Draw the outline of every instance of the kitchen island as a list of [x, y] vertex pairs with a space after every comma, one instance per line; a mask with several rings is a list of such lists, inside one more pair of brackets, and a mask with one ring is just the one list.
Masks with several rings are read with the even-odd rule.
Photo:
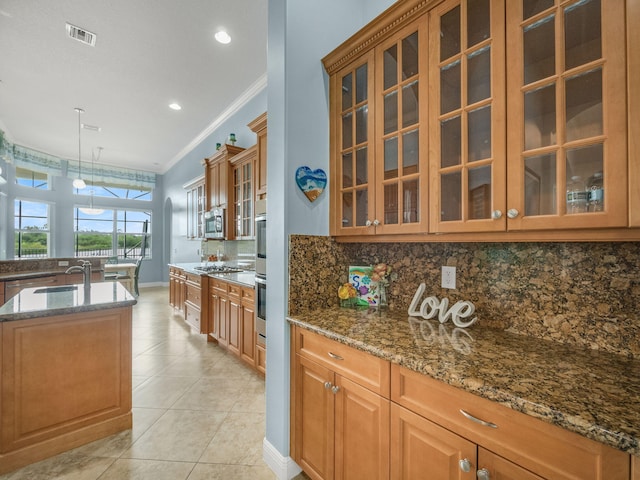
[[131, 402], [131, 331], [132, 307], [137, 300], [118, 282], [93, 283], [88, 291], [81, 285], [62, 285], [24, 289], [0, 308], [1, 369], [0, 474], [127, 429], [132, 425]]
[[[547, 440], [551, 441], [571, 432], [595, 441], [587, 446], [594, 452], [586, 469], [596, 468], [598, 455], [611, 455], [612, 464], [628, 469], [630, 460], [636, 470], [640, 465], [640, 362], [636, 359], [482, 327], [481, 321], [468, 329], [455, 328], [452, 324], [408, 316], [406, 312], [346, 309], [337, 307], [297, 314], [288, 320], [299, 330], [295, 337], [296, 356], [314, 359], [314, 349], [323, 343], [310, 337], [305, 340], [304, 331], [309, 331], [331, 340], [334, 346], [344, 345], [370, 355], [372, 365], [379, 360], [387, 361], [386, 373], [381, 373], [380, 382], [388, 385], [390, 372], [391, 395], [381, 387], [381, 397], [391, 399], [392, 429], [402, 427], [404, 419], [393, 421], [393, 411], [416, 411], [424, 421], [428, 417], [432, 425], [439, 424], [479, 443], [494, 441], [491, 447], [505, 457], [517, 448], [491, 438], [506, 433], [518, 422], [530, 424], [535, 419], [560, 428], [552, 430], [538, 422], [533, 424], [539, 433], [530, 436], [519, 431], [526, 440], [517, 462], [533, 470], [537, 463], [524, 458], [545, 450], [542, 432], [550, 431]], [[484, 415], [474, 415], [485, 420], [499, 417], [498, 428], [476, 427], [458, 412], [457, 401]], [[348, 357], [332, 346], [330, 352], [319, 354], [314, 362], [323, 364], [333, 360], [332, 352], [347, 360], [335, 360], [337, 374], [348, 366]], [[312, 458], [315, 452], [296, 445], [301, 459]], [[400, 468], [402, 453], [398, 453], [394, 459], [392, 450], [391, 469]], [[299, 388], [304, 389], [305, 373], [301, 371], [301, 377], [293, 376]], [[559, 444], [562, 448], [581, 438], [573, 435]], [[294, 441], [304, 441], [304, 423], [292, 418], [303, 429]], [[601, 478], [629, 478], [623, 469], [618, 475]], [[615, 455], [615, 450], [629, 454], [626, 458]], [[542, 477], [566, 478], [548, 473]], [[305, 411], [299, 412], [297, 418], [303, 418]], [[566, 457], [558, 462], [567, 465]], [[310, 363], [303, 359], [303, 368]], [[316, 349], [324, 352], [326, 347]]]

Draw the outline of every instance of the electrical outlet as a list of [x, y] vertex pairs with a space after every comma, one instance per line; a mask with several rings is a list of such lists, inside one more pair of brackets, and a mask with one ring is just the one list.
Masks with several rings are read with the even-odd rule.
[[452, 289], [456, 289], [456, 267], [446, 266], [442, 266], [442, 280], [441, 284], [442, 288]]
[[58, 266], [63, 267], [69, 266], [69, 262], [67, 261], [58, 261]]

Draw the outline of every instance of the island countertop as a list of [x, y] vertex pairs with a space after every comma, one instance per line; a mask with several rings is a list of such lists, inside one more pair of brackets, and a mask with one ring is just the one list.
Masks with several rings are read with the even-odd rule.
[[27, 288], [8, 300], [0, 309], [0, 322], [19, 320], [88, 311], [129, 306], [136, 304], [137, 300], [118, 282], [97, 282], [91, 284], [91, 288], [86, 292], [82, 284], [66, 285], [58, 285], [50, 287], [43, 287]]
[[321, 334], [327, 337], [506, 406], [626, 452], [640, 457], [640, 360], [483, 327], [481, 321], [466, 329], [456, 328], [450, 323], [440, 324], [437, 319], [427, 320], [417, 317], [408, 317], [407, 312], [347, 309], [335, 307], [296, 315], [287, 319], [292, 323]]

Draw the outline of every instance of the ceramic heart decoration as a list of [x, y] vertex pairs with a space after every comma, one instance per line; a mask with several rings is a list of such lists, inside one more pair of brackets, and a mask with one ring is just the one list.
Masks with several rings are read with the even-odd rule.
[[306, 166], [301, 166], [296, 171], [296, 182], [298, 186], [311, 202], [316, 200], [325, 189], [327, 182], [327, 176], [324, 170], [320, 169], [312, 170]]

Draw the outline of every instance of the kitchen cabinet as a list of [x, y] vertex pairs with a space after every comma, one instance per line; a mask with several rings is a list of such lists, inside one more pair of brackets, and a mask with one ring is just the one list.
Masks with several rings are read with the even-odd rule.
[[228, 328], [228, 343], [227, 347], [230, 352], [237, 356], [240, 356], [241, 330], [242, 309], [241, 300], [241, 288], [234, 284], [229, 284], [228, 289], [228, 298], [229, 304], [227, 330]]
[[254, 179], [255, 177], [255, 200], [261, 200], [266, 198], [267, 190], [267, 112], [265, 112], [259, 116], [247, 125], [257, 136], [257, 156]]
[[312, 479], [347, 479], [352, 478], [389, 479], [389, 362], [377, 358], [298, 327], [294, 327], [294, 357], [292, 361], [293, 396], [292, 401], [292, 457]]
[[208, 323], [209, 327], [209, 331], [208, 340], [217, 342], [220, 346], [227, 347], [228, 343], [229, 304], [228, 289], [229, 283], [218, 279], [212, 278], [210, 282], [209, 290], [210, 294], [210, 314]]
[[173, 306], [174, 310], [178, 311], [184, 314], [185, 286], [186, 280], [186, 273], [181, 268], [170, 266], [169, 281], [170, 281], [169, 300], [170, 305]]
[[[184, 313], [186, 322], [199, 333], [206, 333], [203, 323], [200, 319], [207, 318], [206, 311], [207, 307], [202, 301], [202, 291], [207, 292], [208, 288], [208, 277], [190, 273], [187, 272], [185, 276], [185, 288], [186, 294], [184, 302]], [[203, 307], [205, 311], [203, 315]]]
[[229, 163], [230, 158], [244, 150], [243, 148], [225, 144], [210, 157], [204, 159], [205, 173], [206, 207], [207, 211], [215, 207], [220, 207], [227, 208], [229, 191], [230, 190]]
[[[537, 479], [541, 478], [595, 480], [630, 479], [630, 456], [625, 453], [451, 386], [394, 364], [391, 368], [391, 399], [393, 403], [391, 422], [393, 452], [391, 461], [393, 478], [412, 478], [406, 475], [428, 465], [443, 473], [429, 477], [436, 479], [463, 478], [463, 467], [469, 466], [468, 477], [489, 478]], [[488, 476], [481, 477], [486, 470]], [[465, 459], [469, 462], [463, 465]]]
[[233, 206], [228, 216], [233, 222], [234, 239], [254, 239], [254, 204], [255, 200], [254, 187], [255, 169], [258, 150], [255, 145], [236, 155], [231, 159], [232, 177]]
[[205, 178], [204, 175], [189, 182], [183, 186], [187, 193], [187, 230], [186, 237], [192, 239], [199, 239], [204, 238], [204, 218], [206, 198], [205, 197]]
[[259, 365], [256, 361], [257, 357], [257, 348], [255, 324], [255, 289], [251, 288], [243, 288], [241, 291], [241, 303], [242, 307], [241, 316], [241, 329], [240, 356], [243, 361], [254, 368], [258, 369]]
[[[635, 239], [640, 233], [627, 227], [640, 226], [640, 179], [639, 113], [640, 56], [632, 46], [640, 35], [634, 30], [640, 16], [636, 0], [541, 2], [495, 0], [427, 2], [398, 2], [322, 59], [330, 78], [330, 175], [332, 184], [329, 232], [345, 241], [392, 240], [398, 233], [419, 241], [590, 240]], [[566, 193], [576, 183], [581, 191]]]

